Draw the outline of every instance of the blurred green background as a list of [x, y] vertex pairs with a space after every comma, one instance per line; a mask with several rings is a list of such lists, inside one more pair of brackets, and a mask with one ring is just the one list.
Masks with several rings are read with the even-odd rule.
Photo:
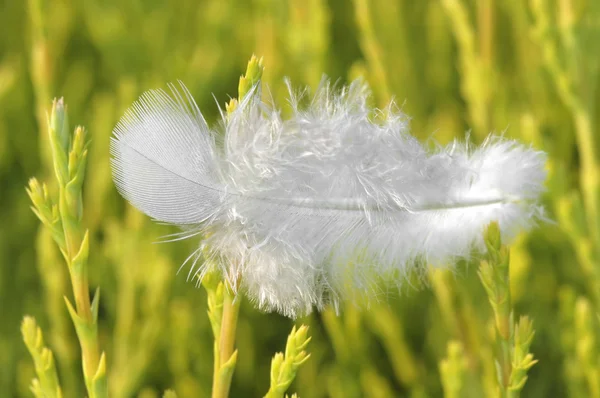
[[[157, 397], [171, 387], [182, 397], [208, 397], [212, 378], [212, 337], [206, 313], [206, 293], [176, 270], [196, 243], [152, 244], [173, 229], [155, 224], [125, 204], [114, 189], [109, 168], [109, 137], [118, 118], [142, 92], [181, 78], [211, 121], [217, 120], [218, 107], [237, 94], [238, 79], [252, 53], [264, 57], [264, 80], [278, 102], [285, 108], [284, 75], [296, 85], [317, 85], [323, 73], [343, 83], [361, 75], [372, 85], [374, 105], [383, 106], [393, 97], [411, 117], [412, 133], [424, 140], [432, 137], [443, 143], [469, 132], [472, 140], [480, 143], [489, 132], [501, 132], [549, 153], [549, 175], [544, 203], [551, 221], [518, 238], [511, 246], [511, 285], [516, 315], [530, 314], [537, 332], [531, 350], [540, 362], [531, 369], [523, 397], [600, 397], [600, 355], [597, 312], [600, 305], [600, 189], [599, 122], [600, 2], [595, 0], [353, 0], [271, 0], [135, 1], [3, 0], [0, 7], [0, 397], [27, 396], [34, 368], [18, 329], [24, 314], [34, 315], [42, 327], [47, 344], [54, 350], [66, 398], [84, 396], [77, 341], [62, 296], [71, 294], [66, 269], [54, 245], [29, 208], [25, 187], [31, 175], [47, 180], [52, 171], [45, 129], [45, 114], [54, 96], [65, 96], [71, 123], [84, 125], [90, 131], [90, 157], [84, 190], [85, 222], [91, 231], [90, 284], [101, 287], [100, 330], [101, 347], [107, 352], [110, 389], [112, 397]], [[467, 397], [489, 396], [494, 387], [491, 310], [474, 264], [460, 264], [456, 272], [431, 272], [427, 286], [405, 290], [364, 311], [348, 305], [339, 317], [329, 310], [298, 321], [311, 325], [310, 360], [303, 366], [291, 390], [303, 397], [437, 397], [444, 395], [439, 367], [451, 341], [461, 345]], [[259, 397], [268, 390], [270, 357], [283, 347], [293, 322], [278, 315], [260, 313], [244, 302], [238, 332], [239, 357], [232, 388], [232, 397]]]

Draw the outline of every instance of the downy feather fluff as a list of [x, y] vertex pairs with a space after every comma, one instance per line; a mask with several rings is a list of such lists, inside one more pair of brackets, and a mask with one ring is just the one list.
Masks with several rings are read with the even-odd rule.
[[537, 203], [545, 177], [545, 153], [500, 137], [489, 137], [482, 146], [474, 148], [458, 141], [430, 151], [409, 133], [408, 118], [392, 106], [379, 114], [367, 105], [369, 89], [359, 80], [337, 91], [325, 80], [306, 105], [290, 89], [291, 117], [284, 120], [277, 109], [262, 102], [258, 88], [248, 95], [230, 116], [223, 115], [219, 127], [210, 129], [187, 89], [170, 87], [172, 93], [148, 91], [130, 108], [115, 128], [111, 146], [114, 181], [120, 193], [139, 210], [159, 221], [183, 227], [183, 237], [202, 235], [204, 245], [190, 256], [195, 266], [202, 255], [219, 261], [206, 261], [192, 271], [202, 273], [215, 263], [232, 288], [244, 291], [261, 308], [294, 317], [353, 296], [353, 291], [376, 292], [379, 279], [401, 284], [407, 272], [424, 263], [443, 267], [469, 255], [472, 249], [483, 250], [482, 230], [490, 221], [499, 221], [503, 238], [509, 238], [542, 216], [542, 209]]

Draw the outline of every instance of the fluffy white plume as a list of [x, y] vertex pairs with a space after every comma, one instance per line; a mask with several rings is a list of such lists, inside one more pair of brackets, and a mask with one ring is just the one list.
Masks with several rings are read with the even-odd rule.
[[[473, 248], [483, 250], [482, 230], [490, 221], [498, 220], [504, 239], [529, 226], [543, 214], [537, 202], [545, 177], [543, 153], [499, 137], [491, 137], [478, 149], [459, 142], [430, 151], [409, 134], [407, 118], [391, 107], [374, 121], [374, 111], [367, 106], [368, 88], [358, 81], [336, 92], [326, 81], [304, 107], [299, 96], [291, 94], [292, 115], [284, 121], [279, 111], [262, 102], [257, 91], [247, 96], [234, 113], [224, 118], [219, 130], [210, 129], [186, 88], [172, 90], [172, 96], [162, 91], [148, 91], [131, 107], [116, 126], [111, 145], [114, 179], [119, 192], [136, 207], [158, 221], [183, 226], [186, 236], [203, 234], [208, 254], [219, 258], [215, 262], [231, 286], [242, 290], [262, 308], [294, 317], [350, 296], [352, 291], [375, 291], [377, 278], [400, 283], [418, 262], [442, 266], [467, 256]], [[189, 257], [197, 261], [199, 250]], [[224, 138], [222, 146], [216, 144], [218, 138]], [[207, 266], [201, 266], [195, 271], [204, 272]]]

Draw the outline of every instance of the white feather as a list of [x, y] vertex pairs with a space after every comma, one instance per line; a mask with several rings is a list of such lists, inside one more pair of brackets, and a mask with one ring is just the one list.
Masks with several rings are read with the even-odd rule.
[[[209, 128], [188, 91], [182, 86], [182, 94], [172, 86], [173, 97], [160, 90], [143, 94], [116, 126], [111, 145], [114, 179], [120, 193], [136, 207], [157, 220], [184, 227], [188, 233], [203, 233], [208, 254], [217, 256], [220, 270], [232, 287], [242, 289], [262, 308], [294, 317], [351, 295], [353, 291], [375, 292], [378, 278], [400, 283], [417, 262], [443, 266], [467, 256], [473, 248], [483, 250], [482, 231], [489, 222], [498, 220], [504, 238], [509, 238], [542, 216], [542, 209], [537, 203], [545, 178], [545, 154], [504, 138], [490, 137], [479, 149], [457, 142], [431, 152], [409, 134], [407, 118], [392, 107], [373, 120], [374, 111], [367, 106], [368, 88], [358, 81], [337, 92], [325, 81], [305, 108], [300, 105], [300, 97], [291, 94], [292, 116], [284, 121], [279, 111], [263, 103], [257, 90], [245, 98], [234, 113], [223, 119], [224, 144], [218, 148], [215, 137], [220, 133]], [[203, 265], [197, 272], [207, 271]]]

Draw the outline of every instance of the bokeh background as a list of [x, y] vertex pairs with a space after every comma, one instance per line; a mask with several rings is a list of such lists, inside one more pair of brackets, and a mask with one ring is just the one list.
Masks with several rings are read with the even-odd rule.
[[[598, 314], [600, 272], [600, 190], [599, 123], [600, 2], [595, 0], [353, 0], [252, 0], [152, 1], [91, 0], [3, 0], [0, 9], [0, 397], [27, 396], [34, 368], [18, 329], [25, 313], [36, 316], [55, 355], [66, 398], [84, 396], [77, 342], [62, 296], [71, 294], [66, 269], [54, 245], [30, 210], [25, 187], [31, 175], [47, 180], [52, 171], [45, 132], [45, 113], [55, 95], [66, 98], [71, 123], [85, 125], [91, 138], [89, 164], [84, 188], [85, 222], [91, 232], [90, 276], [92, 285], [101, 287], [100, 329], [101, 347], [107, 352], [110, 389], [112, 397], [157, 397], [171, 387], [182, 397], [208, 397], [212, 378], [212, 337], [206, 313], [206, 293], [176, 271], [196, 242], [155, 245], [159, 237], [174, 231], [155, 224], [123, 202], [113, 186], [109, 166], [109, 137], [118, 118], [142, 92], [181, 78], [211, 121], [217, 120], [219, 106], [236, 95], [238, 79], [252, 53], [264, 57], [264, 79], [276, 100], [285, 108], [284, 75], [296, 85], [316, 86], [324, 73], [343, 83], [361, 75], [372, 85], [374, 106], [385, 106], [393, 97], [411, 118], [412, 133], [424, 140], [432, 138], [444, 143], [468, 133], [476, 144], [492, 131], [517, 139], [549, 153], [547, 191], [543, 200], [550, 220], [512, 242], [511, 285], [516, 315], [527, 314], [533, 318], [536, 334], [531, 350], [540, 362], [531, 369], [523, 397], [594, 397], [600, 395]], [[426, 285], [411, 287], [366, 310], [347, 305], [337, 317], [331, 310], [297, 321], [311, 325], [310, 359], [302, 368], [291, 390], [303, 397], [435, 397], [443, 395], [439, 366], [450, 342], [460, 342], [467, 367], [468, 397], [488, 396], [495, 378], [491, 338], [493, 322], [489, 305], [474, 264], [460, 264], [455, 272], [430, 272]], [[231, 396], [260, 397], [268, 390], [270, 357], [283, 347], [293, 322], [278, 315], [260, 313], [246, 303], [242, 307], [237, 341], [239, 357]]]

